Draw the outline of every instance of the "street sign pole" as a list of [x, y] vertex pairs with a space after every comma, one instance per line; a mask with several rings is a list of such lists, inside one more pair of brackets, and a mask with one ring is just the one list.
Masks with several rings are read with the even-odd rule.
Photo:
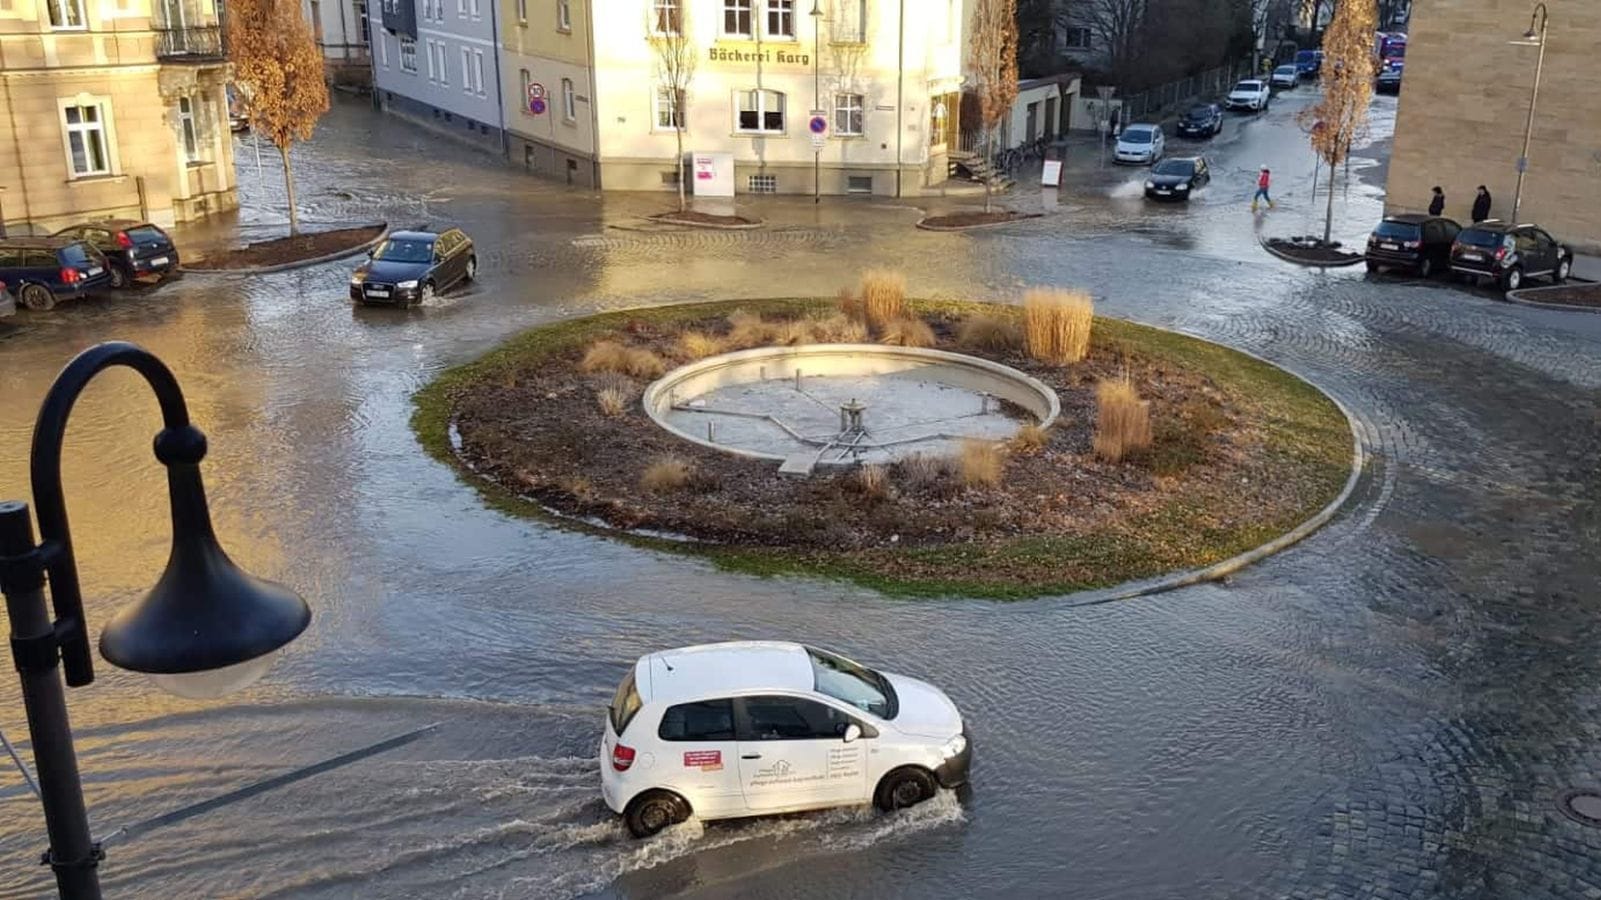
[[813, 109], [808, 120], [808, 129], [810, 133], [814, 154], [814, 204], [820, 203], [820, 155], [826, 145], [829, 127], [828, 118], [825, 111]]

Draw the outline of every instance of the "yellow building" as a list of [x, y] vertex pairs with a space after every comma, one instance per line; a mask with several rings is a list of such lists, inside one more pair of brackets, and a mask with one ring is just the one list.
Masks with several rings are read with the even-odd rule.
[[[570, 182], [624, 190], [675, 190], [677, 125], [683, 124], [685, 154], [730, 154], [735, 188], [738, 192], [809, 193], [814, 189], [814, 152], [819, 155], [822, 192], [915, 195], [947, 178], [949, 153], [957, 137], [963, 70], [965, 10], [963, 0], [504, 0], [501, 65], [512, 159]], [[687, 94], [685, 122], [676, 123], [657, 73], [651, 31], [679, 27], [688, 34], [698, 63]], [[827, 122], [827, 135], [816, 142], [808, 127], [814, 113]]]
[[226, 92], [228, 69], [213, 0], [0, 0], [0, 221], [16, 233], [28, 222], [36, 232], [96, 217], [140, 217], [163, 225], [237, 207], [232, 142], [228, 127]]
[[[1413, 5], [1386, 200], [1389, 211], [1423, 211], [1429, 204], [1431, 186], [1442, 185], [1447, 197], [1446, 215], [1467, 222], [1477, 185], [1486, 185], [1493, 198], [1492, 217], [1511, 218], [1539, 47], [1523, 40], [1535, 4], [1492, 0], [1416, 0]], [[1549, 16], [1545, 54], [1518, 219], [1541, 224], [1559, 239], [1589, 250], [1601, 248], [1601, 77], [1601, 4], [1594, 0], [1546, 0]]]

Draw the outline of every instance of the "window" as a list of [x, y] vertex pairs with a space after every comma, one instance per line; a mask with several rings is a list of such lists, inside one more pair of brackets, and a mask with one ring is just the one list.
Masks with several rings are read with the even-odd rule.
[[898, 711], [898, 701], [887, 679], [878, 672], [843, 657], [808, 647], [807, 652], [814, 674], [814, 687], [818, 692], [883, 718], [893, 718]]
[[389, 65], [387, 53], [387, 42], [381, 34], [377, 42], [381, 66], [387, 69]]
[[480, 5], [480, 0], [469, 0], [469, 13], [471, 17], [475, 19], [479, 18], [481, 14]]
[[463, 91], [469, 94], [473, 93], [471, 73], [471, 51], [464, 46], [461, 50], [462, 67], [461, 65], [462, 81]]
[[572, 28], [572, 21], [570, 0], [558, 0], [557, 5], [557, 13], [558, 19], [557, 26], [560, 31], [570, 31]]
[[561, 84], [564, 119], [569, 122], [576, 121], [576, 97], [572, 80], [564, 77]]
[[103, 113], [103, 108], [101, 104], [67, 106], [64, 110], [65, 127], [72, 175], [78, 177], [109, 174], [111, 170]]
[[853, 175], [847, 177], [847, 193], [856, 194], [871, 194], [873, 191], [873, 176], [857, 176]]
[[529, 91], [531, 84], [531, 72], [527, 69], [521, 69], [519, 73], [520, 83], [520, 90], [518, 102], [524, 115], [532, 115], [530, 107]]
[[775, 91], [765, 90], [740, 91], [737, 95], [738, 123], [737, 130], [744, 132], [767, 133], [782, 133], [785, 127], [784, 114], [784, 94]]
[[835, 105], [833, 127], [834, 133], [841, 135], [861, 135], [863, 131], [863, 96], [859, 94], [840, 93], [835, 95]]
[[866, 41], [867, 25], [867, 0], [835, 0], [835, 10], [833, 22], [833, 41], [843, 43], [861, 43]]
[[1064, 45], [1067, 50], [1090, 50], [1092, 45], [1092, 30], [1087, 27], [1067, 27], [1064, 32]]
[[437, 70], [437, 78], [440, 85], [448, 85], [448, 67], [446, 59], [446, 47], [443, 41], [436, 40], [431, 42], [431, 57]]
[[83, 29], [87, 27], [84, 9], [83, 0], [46, 0], [51, 28], [59, 29]]
[[778, 696], [744, 698], [745, 730], [739, 735], [742, 740], [798, 740], [839, 739], [853, 721], [849, 715], [822, 703], [801, 698]]
[[526, 24], [528, 18], [527, 5], [527, 0], [517, 0], [516, 7], [517, 16], [519, 23]]
[[683, 104], [682, 99], [683, 91], [678, 92], [680, 101], [677, 105], [673, 101], [673, 92], [671, 88], [666, 86], [658, 86], [654, 95], [654, 127], [659, 130], [676, 130], [682, 128], [680, 116]]
[[681, 0], [653, 0], [653, 28], [656, 33], [663, 34], [678, 34], [681, 26], [682, 19]]
[[794, 0], [766, 0], [767, 14], [765, 36], [772, 38], [791, 38], [795, 37], [794, 26]]
[[400, 66], [402, 70], [413, 73], [417, 73], [416, 49], [415, 42], [412, 38], [400, 37], [399, 45]]
[[480, 96], [485, 95], [484, 82], [484, 59], [482, 50], [473, 50], [474, 68], [474, 91]]
[[457, 7], [458, 17], [465, 17], [467, 13], [467, 0], [457, 0]]
[[434, 46], [435, 42], [431, 39], [426, 40], [428, 62], [427, 64], [428, 72], [427, 76], [429, 81], [435, 81], [438, 77], [435, 59]]
[[355, 7], [358, 26], [359, 39], [362, 46], [370, 46], [371, 41], [370, 30], [370, 22], [368, 14], [368, 5], [366, 0], [357, 0]]
[[658, 731], [658, 738], [668, 741], [733, 741], [735, 737], [733, 706], [730, 700], [723, 699], [676, 705], [668, 708], [664, 713]]
[[191, 98], [185, 96], [178, 99], [179, 120], [182, 132], [183, 143], [186, 161], [195, 162], [199, 160], [199, 150], [195, 124], [193, 105]]
[[616, 735], [621, 737], [642, 705], [642, 700], [636, 689], [635, 670], [630, 668], [614, 695], [612, 702], [608, 707], [611, 724]]
[[752, 0], [723, 0], [724, 16], [722, 31], [724, 35], [752, 37]]
[[748, 177], [748, 190], [752, 193], [772, 194], [777, 192], [777, 176], [770, 174], [755, 174]]

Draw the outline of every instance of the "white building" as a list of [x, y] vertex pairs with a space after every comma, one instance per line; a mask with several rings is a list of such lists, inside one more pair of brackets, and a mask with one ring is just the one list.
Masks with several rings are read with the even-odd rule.
[[354, 84], [365, 85], [371, 83], [370, 51], [370, 25], [367, 0], [302, 0], [302, 11], [313, 32], [316, 43], [322, 48], [329, 80], [337, 84]]
[[[808, 126], [811, 111], [819, 111], [830, 127], [820, 150], [822, 192], [912, 195], [947, 178], [947, 154], [958, 136], [965, 25], [963, 0], [814, 0], [796, 0], [591, 0], [579, 14], [592, 27], [592, 71], [574, 81], [593, 85], [586, 109], [590, 121], [570, 121], [577, 132], [563, 146], [593, 148], [592, 161], [603, 189], [672, 190], [676, 179], [675, 123], [657, 79], [655, 59], [647, 33], [653, 23], [680, 22], [692, 38], [699, 64], [687, 97], [685, 152], [732, 154], [736, 191], [768, 193], [810, 193], [813, 189], [814, 142]], [[553, 94], [547, 116], [566, 109], [566, 100]], [[531, 15], [542, 28], [546, 15]]]

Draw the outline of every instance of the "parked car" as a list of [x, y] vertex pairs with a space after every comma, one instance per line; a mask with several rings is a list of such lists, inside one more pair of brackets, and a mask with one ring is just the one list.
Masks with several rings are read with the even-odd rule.
[[1176, 126], [1177, 134], [1182, 137], [1199, 138], [1211, 137], [1220, 133], [1223, 127], [1223, 110], [1217, 103], [1199, 105], [1192, 107], [1181, 116]]
[[1225, 106], [1232, 110], [1248, 110], [1259, 113], [1267, 108], [1271, 99], [1271, 89], [1266, 82], [1254, 79], [1247, 79], [1237, 83], [1227, 96]]
[[1454, 273], [1471, 281], [1494, 280], [1506, 291], [1518, 290], [1528, 278], [1549, 277], [1555, 284], [1565, 281], [1572, 269], [1573, 250], [1557, 241], [1541, 228], [1531, 224], [1514, 225], [1496, 220], [1487, 220], [1465, 228], [1458, 235], [1451, 250], [1451, 268]]
[[622, 680], [609, 707], [600, 748], [603, 800], [637, 838], [652, 835], [693, 815], [705, 821], [870, 803], [886, 811], [914, 805], [934, 796], [938, 787], [954, 788], [966, 783], [972, 750], [958, 709], [942, 691], [923, 681], [877, 671], [830, 652], [793, 643], [729, 642], [658, 652], [641, 657]]
[[176, 271], [179, 264], [179, 257], [174, 244], [166, 232], [157, 226], [135, 220], [109, 220], [101, 222], [76, 225], [57, 232], [57, 236], [87, 241], [104, 254], [109, 262], [113, 288], [120, 289], [138, 279], [156, 279]]
[[1392, 60], [1380, 71], [1375, 80], [1375, 93], [1399, 94], [1401, 88], [1404, 60]]
[[1154, 166], [1145, 185], [1145, 197], [1155, 200], [1188, 200], [1193, 192], [1210, 182], [1210, 169], [1204, 157], [1168, 158]]
[[62, 237], [18, 237], [0, 239], [0, 279], [10, 285], [10, 292], [21, 306], [34, 311], [50, 310], [61, 299], [74, 298], [101, 292], [110, 287], [112, 279], [109, 261], [88, 242]]
[[14, 315], [16, 311], [16, 303], [8, 292], [4, 281], [0, 281], [0, 319]]
[[473, 241], [459, 228], [451, 228], [439, 232], [407, 231], [392, 233], [371, 252], [368, 260], [357, 267], [350, 280], [349, 297], [357, 302], [390, 304], [403, 308], [419, 302], [426, 303], [442, 292], [459, 283], [472, 281], [476, 275], [477, 262]]
[[1295, 89], [1299, 83], [1299, 70], [1294, 64], [1280, 66], [1274, 69], [1270, 79], [1271, 87], [1281, 89]]
[[1452, 246], [1462, 227], [1452, 219], [1418, 214], [1386, 216], [1369, 236], [1365, 253], [1367, 270], [1374, 273], [1384, 267], [1402, 267], [1416, 272], [1420, 277], [1427, 278], [1435, 273], [1450, 269]]
[[1160, 126], [1152, 124], [1132, 124], [1123, 128], [1116, 143], [1113, 162], [1119, 163], [1148, 165], [1161, 158], [1164, 148], [1164, 136]]
[[1319, 76], [1323, 59], [1323, 51], [1314, 49], [1297, 51], [1295, 58], [1295, 63], [1300, 79], [1314, 79]]

